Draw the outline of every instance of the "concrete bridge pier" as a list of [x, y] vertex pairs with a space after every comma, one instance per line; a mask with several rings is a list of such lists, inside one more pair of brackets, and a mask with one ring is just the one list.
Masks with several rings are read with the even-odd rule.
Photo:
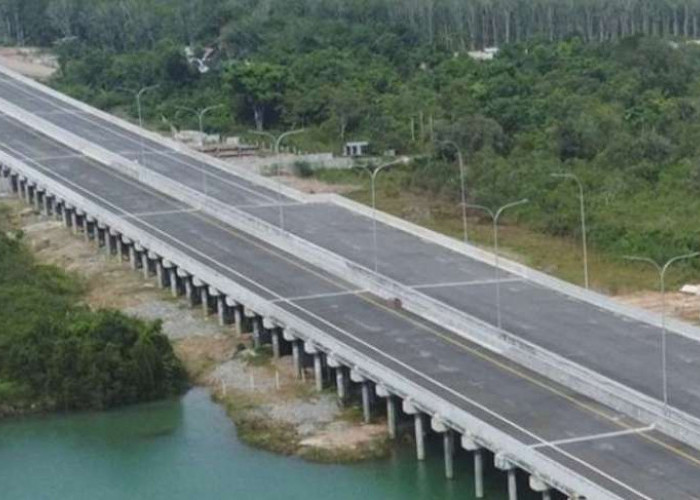
[[72, 232], [75, 236], [79, 233], [80, 229], [80, 215], [78, 209], [73, 209], [71, 215], [71, 226]]
[[55, 198], [47, 193], [46, 192], [43, 199], [44, 211], [44, 215], [48, 217], [52, 216], [52, 204], [54, 199]]
[[117, 244], [117, 252], [120, 262], [124, 262], [128, 257], [128, 253], [127, 246], [128, 240], [122, 235], [118, 235], [116, 240]]
[[134, 271], [138, 270], [138, 258], [139, 258], [137, 249], [135, 243], [132, 243], [129, 247], [129, 258], [130, 268]]
[[115, 252], [115, 246], [116, 240], [114, 231], [109, 227], [105, 227], [104, 235], [105, 243], [105, 248], [107, 256], [111, 258]]
[[150, 265], [149, 252], [145, 249], [141, 254], [141, 268], [144, 280], [148, 280], [150, 276]]
[[207, 319], [209, 315], [209, 298], [208, 285], [204, 284], [199, 287], [200, 299], [200, 306], [201, 306], [204, 319]]
[[417, 460], [421, 461], [425, 460], [425, 433], [423, 415], [410, 399], [404, 399], [402, 403], [402, 408], [405, 414], [414, 415], [414, 424]]
[[239, 304], [235, 304], [233, 311], [235, 328], [237, 334], [241, 336], [244, 332], [244, 315], [243, 306]]
[[347, 369], [343, 366], [338, 366], [335, 373], [336, 377], [337, 395], [338, 401], [340, 406], [345, 406], [347, 399]]
[[46, 215], [44, 209], [45, 204], [44, 201], [46, 197], [46, 192], [42, 187], [37, 187], [36, 191], [35, 200], [35, 206], [38, 213]]
[[301, 340], [295, 339], [291, 341], [292, 343], [292, 350], [294, 370], [296, 375], [296, 379], [300, 379], [302, 375], [302, 351]]
[[534, 475], [530, 475], [529, 480], [529, 486], [533, 491], [542, 493], [542, 500], [551, 500], [551, 489], [549, 485], [542, 479]]
[[270, 335], [271, 337], [272, 350], [274, 359], [277, 360], [281, 358], [281, 333], [279, 327], [276, 326], [271, 329]]
[[226, 326], [229, 322], [229, 308], [226, 302], [226, 295], [220, 294], [217, 298], [217, 314], [218, 322], [221, 327]]
[[376, 384], [375, 389], [376, 396], [387, 399], [386, 400], [387, 431], [390, 439], [395, 439], [397, 435], [397, 425], [396, 402], [396, 397], [388, 391], [388, 390], [383, 384]]
[[211, 286], [206, 286], [206, 294], [207, 301], [203, 304], [203, 313], [205, 317], [209, 317], [212, 313], [216, 313], [218, 321], [218, 298], [221, 292], [215, 288]]
[[84, 218], [83, 223], [84, 230], [83, 231], [83, 237], [85, 242], [88, 243], [94, 238], [97, 239], [97, 233], [98, 231], [96, 226], [95, 219], [86, 215]]
[[72, 218], [71, 215], [71, 208], [64, 203], [62, 206], [63, 207], [61, 212], [63, 225], [66, 229], [70, 229], [71, 225]]
[[360, 384], [363, 415], [363, 422], [368, 425], [371, 421], [372, 416], [371, 412], [372, 406], [371, 389], [370, 381], [362, 374], [354, 369], [350, 369], [350, 381]]
[[516, 467], [510, 460], [501, 453], [497, 453], [494, 458], [494, 464], [497, 469], [507, 472], [508, 490], [508, 496], [509, 500], [517, 500], [517, 484]]
[[159, 288], [164, 289], [169, 287], [169, 274], [168, 270], [164, 267], [163, 260], [159, 257], [154, 260], [155, 267], [156, 283]]
[[475, 496], [477, 499], [484, 498], [483, 458], [483, 450], [471, 436], [465, 434], [461, 436], [461, 445], [463, 449], [472, 453], [473, 454], [474, 468]]
[[442, 435], [443, 441], [444, 458], [445, 466], [445, 477], [448, 479], [454, 479], [454, 431], [448, 427], [447, 424], [438, 417], [431, 417], [431, 428], [436, 432]]
[[[305, 342], [303, 351], [307, 354], [311, 355], [313, 359], [314, 377], [316, 391], [320, 392], [324, 389], [323, 380], [323, 366], [322, 353], [315, 345], [310, 342]], [[299, 359], [303, 362], [303, 359]]]
[[178, 298], [181, 293], [181, 287], [180, 280], [178, 274], [178, 268], [172, 264], [167, 270], [169, 277], [169, 282], [171, 294], [172, 298]]
[[262, 321], [261, 316], [255, 315], [251, 321], [252, 325], [252, 330], [253, 344], [255, 349], [259, 349], [262, 345]]

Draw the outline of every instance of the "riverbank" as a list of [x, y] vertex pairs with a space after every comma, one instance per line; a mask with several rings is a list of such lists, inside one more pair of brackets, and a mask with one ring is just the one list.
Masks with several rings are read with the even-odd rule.
[[15, 199], [4, 198], [0, 202], [9, 207], [10, 225], [23, 231], [25, 240], [39, 262], [57, 267], [78, 276], [85, 289], [84, 303], [94, 309], [109, 307], [146, 320], [163, 320], [162, 331], [172, 341], [176, 355], [183, 362], [191, 380], [196, 384], [207, 387], [215, 400], [224, 406], [237, 427], [239, 437], [250, 445], [286, 455], [295, 455], [313, 461], [344, 463], [377, 458], [388, 455], [390, 448], [385, 426], [380, 422], [363, 426], [358, 410], [351, 408], [339, 408], [334, 394], [329, 392], [316, 393], [310, 381], [295, 379], [289, 357], [274, 361], [266, 349], [252, 350], [250, 334], [237, 335], [233, 327], [221, 327], [212, 319], [204, 318], [200, 309], [191, 309], [182, 301], [177, 300], [121, 263], [101, 252], [81, 237], [70, 234], [59, 222], [44, 218]]

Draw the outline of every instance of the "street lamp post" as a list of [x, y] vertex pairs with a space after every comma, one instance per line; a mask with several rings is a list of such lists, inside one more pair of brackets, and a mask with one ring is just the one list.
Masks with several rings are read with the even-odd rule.
[[[273, 151], [277, 156], [280, 151], [281, 142], [286, 138], [292, 135], [299, 134], [305, 132], [305, 129], [297, 129], [285, 132], [277, 136], [269, 132], [263, 131], [249, 131], [250, 133], [269, 137], [272, 141]], [[279, 215], [280, 227], [283, 231], [285, 225], [282, 186], [281, 180], [279, 183], [278, 193], [279, 209]]]
[[584, 280], [585, 288], [589, 289], [589, 273], [588, 268], [587, 245], [586, 217], [585, 212], [584, 191], [582, 183], [576, 175], [569, 173], [563, 173], [559, 174], [555, 173], [550, 176], [554, 177], [574, 180], [578, 186], [579, 190], [580, 212], [581, 217], [582, 233], [583, 258], [584, 268]]
[[651, 264], [659, 273], [659, 282], [662, 299], [662, 310], [661, 315], [662, 337], [661, 347], [662, 363], [662, 390], [664, 407], [668, 409], [668, 386], [667, 363], [667, 340], [666, 317], [666, 302], [665, 295], [666, 291], [665, 282], [665, 276], [667, 271], [672, 264], [679, 261], [693, 258], [700, 256], [700, 252], [695, 252], [674, 257], [667, 261], [663, 266], [651, 258], [634, 256], [625, 256], [624, 259], [643, 262]]
[[499, 254], [498, 231], [498, 221], [505, 210], [530, 202], [527, 198], [501, 206], [495, 213], [492, 209], [482, 205], [469, 204], [468, 207], [470, 207], [482, 210], [491, 216], [493, 224], [493, 236], [495, 265], [496, 305], [497, 321], [497, 326], [500, 330], [502, 327], [501, 303], [500, 282], [500, 267]]
[[453, 141], [442, 141], [444, 144], [452, 146], [456, 150], [460, 172], [461, 196], [462, 217], [463, 229], [463, 237], [464, 243], [468, 243], [468, 226], [467, 215], [466, 192], [466, 175], [462, 152], [458, 145]]
[[[143, 123], [142, 108], [141, 99], [144, 94], [149, 91], [157, 89], [161, 85], [153, 85], [144, 87], [137, 91], [123, 87], [119, 87], [116, 89], [128, 92], [134, 95], [136, 100], [138, 117], [139, 121], [139, 127], [143, 129]], [[143, 155], [144, 147], [143, 136], [139, 133], [140, 139], [140, 155], [141, 163], [143, 163]]]
[[385, 169], [398, 164], [408, 164], [410, 158], [406, 157], [403, 157], [391, 162], [383, 164], [373, 169], [371, 167], [362, 165], [354, 168], [361, 168], [367, 171], [370, 177], [371, 191], [372, 217], [373, 250], [374, 256], [374, 269], [375, 273], [378, 272], [378, 251], [377, 234], [376, 211], [376, 180], [378, 173]]
[[[194, 114], [198, 119], [200, 138], [200, 147], [203, 151], [204, 145], [204, 129], [203, 120], [205, 115], [212, 110], [224, 107], [223, 103], [218, 105], [208, 106], [198, 111], [192, 108], [180, 106], [177, 107], [178, 110], [186, 111]], [[202, 168], [202, 180], [204, 196], [208, 197], [208, 189], [206, 169]]]
[[198, 118], [200, 137], [200, 147], [203, 147], [204, 143], [204, 131], [203, 120], [205, 115], [212, 110], [220, 108], [225, 106], [222, 104], [202, 108], [204, 109], [198, 110], [191, 108], [180, 106], [176, 107], [180, 110], [189, 112], [194, 114]]

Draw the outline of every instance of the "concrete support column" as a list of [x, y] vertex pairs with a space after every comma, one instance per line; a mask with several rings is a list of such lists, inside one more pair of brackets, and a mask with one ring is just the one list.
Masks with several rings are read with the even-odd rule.
[[273, 355], [273, 359], [280, 359], [281, 355], [280, 336], [280, 330], [276, 327], [271, 330], [271, 339]]
[[536, 476], [532, 475], [529, 478], [529, 486], [533, 491], [542, 493], [542, 500], [551, 500], [551, 489], [549, 485], [543, 480]]
[[302, 366], [302, 354], [300, 342], [299, 338], [292, 341], [292, 350], [294, 369], [297, 379], [301, 378]]
[[77, 235], [79, 231], [78, 220], [79, 222], [79, 216], [77, 212], [78, 211], [74, 209], [71, 214], [72, 220], [71, 219], [72, 227], [72, 234]]
[[170, 288], [172, 297], [177, 298], [179, 297], [179, 290], [178, 283], [177, 268], [172, 267], [168, 270], [169, 274]]
[[414, 415], [415, 436], [417, 460], [421, 461], [425, 460], [425, 439], [424, 422], [423, 415], [419, 412]]
[[97, 229], [96, 224], [92, 224], [91, 223], [86, 216], [85, 216], [83, 220], [83, 238], [86, 243], [89, 243], [91, 238], [91, 224], [93, 228], [95, 236], [97, 236]]
[[478, 499], [483, 498], [484, 494], [483, 469], [483, 451], [480, 445], [468, 434], [461, 435], [461, 444], [463, 449], [473, 453], [474, 467], [475, 493], [475, 497]]
[[150, 271], [148, 251], [144, 250], [141, 255], [141, 265], [143, 277], [145, 279], [149, 279], [150, 275]]
[[370, 391], [371, 389], [369, 381], [365, 380], [361, 384], [362, 407], [363, 409], [363, 422], [368, 425], [371, 421], [371, 398]]
[[220, 326], [225, 326], [228, 321], [228, 307], [226, 303], [226, 297], [223, 295], [219, 295], [217, 298], [217, 312], [218, 322]]
[[116, 239], [117, 255], [120, 262], [123, 262], [127, 254], [125, 244], [120, 234], [117, 234]]
[[347, 396], [347, 384], [346, 380], [345, 367], [339, 365], [336, 369], [336, 377], [337, 395], [339, 403], [342, 407], [345, 404]]
[[132, 244], [129, 248], [129, 260], [131, 269], [135, 271], [138, 270], [138, 253], [134, 245]]
[[70, 214], [71, 210], [64, 204], [63, 206], [62, 213], [62, 217], [63, 223], [65, 228], [70, 228], [71, 224], [71, 218]]
[[44, 209], [44, 213], [47, 217], [51, 215], [51, 197], [47, 194], [49, 193], [45, 193], [43, 201]]
[[395, 396], [389, 394], [386, 400], [387, 424], [388, 434], [391, 439], [395, 439], [397, 435], [397, 422], [396, 405], [396, 401]]
[[197, 304], [197, 294], [191, 277], [185, 277], [183, 279], [185, 286], [185, 294], [190, 307], [194, 308]]
[[114, 253], [114, 236], [109, 228], [106, 228], [104, 234], [105, 242], [105, 246], [106, 252], [108, 257], [112, 257]]
[[254, 316], [251, 321], [252, 325], [252, 334], [254, 346], [255, 349], [259, 349], [262, 344], [262, 319], [258, 316]]
[[475, 487], [475, 495], [477, 499], [484, 498], [484, 489], [483, 466], [483, 449], [478, 449], [473, 452], [474, 454], [474, 465]]
[[444, 459], [445, 461], [445, 475], [447, 479], [454, 479], [454, 434], [451, 429], [447, 429], [443, 434]]
[[507, 472], [508, 490], [508, 496], [509, 500], [517, 500], [517, 482], [516, 469], [514, 464], [501, 454], [497, 453], [495, 457], [494, 462], [496, 468]]
[[211, 295], [209, 293], [209, 287], [205, 284], [200, 291], [201, 298], [202, 304], [202, 313], [205, 319], [208, 318], [211, 313], [211, 310], [209, 306], [209, 300], [211, 299]]
[[508, 479], [508, 490], [509, 500], [517, 500], [517, 482], [516, 471], [514, 468], [507, 471]]
[[240, 335], [244, 333], [244, 323], [243, 325], [244, 316], [243, 307], [240, 305], [235, 306], [233, 311], [235, 328], [237, 334]]
[[320, 393], [323, 389], [323, 383], [322, 362], [321, 353], [316, 351], [313, 355], [314, 365], [314, 374], [316, 390]]
[[37, 212], [42, 213], [44, 204], [43, 201], [45, 198], [45, 191], [37, 188], [35, 191], [35, 207]]
[[155, 261], [156, 279], [157, 283], [160, 288], [167, 288], [167, 272], [163, 266], [162, 262], [159, 260]]

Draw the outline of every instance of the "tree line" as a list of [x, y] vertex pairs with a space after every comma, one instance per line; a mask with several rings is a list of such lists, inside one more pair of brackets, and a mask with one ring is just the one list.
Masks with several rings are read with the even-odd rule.
[[599, 42], [635, 35], [674, 37], [700, 37], [700, 0], [690, 0], [414, 0], [263, 0], [0, 0], [0, 39], [5, 43], [48, 45], [58, 40], [76, 36], [115, 50], [151, 47], [165, 34], [175, 36], [180, 43], [192, 43], [205, 39], [214, 44], [220, 32], [235, 32], [240, 29], [242, 13], [251, 14], [258, 21], [269, 19], [281, 8], [291, 16], [353, 23], [382, 23], [393, 29], [405, 29], [424, 42], [452, 50], [464, 50], [520, 42], [537, 38], [556, 41], [575, 35], [586, 41]]

